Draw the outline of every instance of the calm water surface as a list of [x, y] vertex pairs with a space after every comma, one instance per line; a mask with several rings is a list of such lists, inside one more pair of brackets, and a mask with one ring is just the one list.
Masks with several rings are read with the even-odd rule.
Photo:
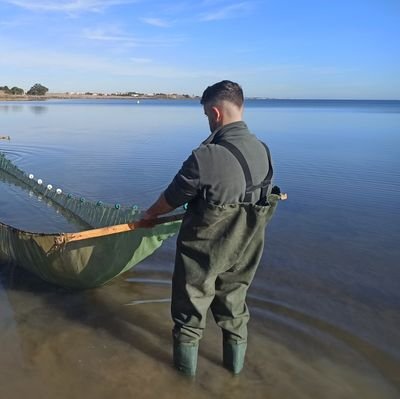
[[[82, 292], [70, 292], [47, 284], [11, 265], [0, 265], [0, 398], [89, 398], [176, 398], [184, 395], [188, 398], [400, 398], [400, 209], [400, 102], [347, 101], [248, 101], [244, 117], [252, 131], [269, 144], [274, 159], [276, 184], [289, 194], [289, 200], [281, 204], [268, 229], [266, 249], [255, 281], [249, 292], [248, 303], [252, 314], [247, 365], [240, 377], [233, 378], [221, 366], [221, 337], [211, 318], [201, 347], [198, 374], [193, 382], [178, 376], [171, 367], [169, 299], [175, 240], [169, 241], [151, 257], [126, 274], [99, 289]], [[165, 188], [190, 152], [208, 135], [208, 124], [198, 103], [190, 101], [141, 101], [98, 100], [90, 101], [0, 102], [0, 136], [11, 135], [11, 141], [0, 141], [0, 149], [22, 169], [67, 192], [93, 200], [145, 207]], [[42, 231], [72, 231], [75, 227], [40, 199], [0, 176], [0, 220], [23, 229]]]

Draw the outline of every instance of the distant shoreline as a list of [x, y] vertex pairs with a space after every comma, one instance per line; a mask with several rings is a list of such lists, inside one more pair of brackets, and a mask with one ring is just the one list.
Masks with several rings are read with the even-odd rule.
[[[122, 99], [131, 101], [148, 100], [158, 100], [162, 99], [169, 100], [196, 100], [200, 101], [200, 96], [193, 96], [174, 94], [134, 95], [136, 96], [112, 94], [88, 94], [56, 93], [48, 93], [45, 95], [40, 96], [36, 95], [15, 95], [5, 94], [0, 92], [0, 102], [19, 101], [35, 101], [58, 100], [77, 100], [81, 99], [86, 100]], [[256, 100], [287, 101], [292, 101], [309, 102], [313, 101], [340, 102], [352, 102], [350, 101], [365, 102], [373, 101], [376, 102], [398, 102], [400, 99], [328, 99], [330, 98], [322, 99], [306, 99], [255, 97], [248, 97], [244, 100]]]
[[48, 93], [45, 95], [40, 96], [36, 95], [20, 95], [0, 94], [0, 101], [42, 101], [54, 99], [66, 100], [71, 99], [93, 99], [91, 100], [100, 99], [123, 99], [137, 101], [137, 100], [152, 99], [188, 100], [196, 100], [200, 97], [175, 94], [167, 94], [143, 95], [131, 96], [127, 95], [107, 94], [81, 94], [59, 93]]

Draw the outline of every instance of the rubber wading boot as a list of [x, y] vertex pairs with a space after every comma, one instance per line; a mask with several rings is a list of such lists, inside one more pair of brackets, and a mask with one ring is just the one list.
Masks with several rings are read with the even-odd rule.
[[185, 375], [190, 376], [194, 376], [196, 373], [198, 353], [198, 343], [183, 343], [174, 341], [173, 352], [173, 360], [175, 368]]
[[223, 342], [223, 366], [234, 374], [239, 374], [243, 368], [246, 350], [247, 346], [247, 342], [238, 343], [226, 341]]

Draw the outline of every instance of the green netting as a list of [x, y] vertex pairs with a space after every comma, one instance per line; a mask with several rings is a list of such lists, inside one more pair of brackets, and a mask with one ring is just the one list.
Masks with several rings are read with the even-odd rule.
[[57, 204], [64, 209], [68, 210], [83, 221], [94, 228], [123, 223], [130, 221], [138, 220], [140, 211], [135, 207], [124, 207], [116, 205], [108, 205], [101, 202], [89, 201], [80, 197], [75, 197], [69, 194], [61, 193], [57, 193], [56, 188], [48, 189], [46, 184], [38, 184], [38, 182], [27, 174], [6, 158], [4, 154], [0, 153], [0, 169], [17, 179], [32, 190]]
[[[101, 285], [129, 269], [154, 252], [166, 238], [173, 236], [179, 229], [180, 221], [166, 223], [150, 228], [142, 228], [128, 232], [69, 243], [60, 247], [54, 247], [54, 241], [57, 234], [47, 234], [27, 232], [0, 222], [0, 258], [17, 263], [45, 280], [62, 286], [74, 288], [89, 288]], [[58, 208], [82, 221], [86, 224], [93, 227], [101, 227], [138, 220], [141, 213], [136, 208], [118, 207], [82, 200], [56, 191], [36, 182], [0, 153], [0, 170], [11, 176], [14, 184], [18, 181], [24, 186], [46, 198]]]

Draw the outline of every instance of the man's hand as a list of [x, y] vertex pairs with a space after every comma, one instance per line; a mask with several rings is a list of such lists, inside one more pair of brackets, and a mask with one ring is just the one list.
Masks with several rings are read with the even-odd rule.
[[162, 193], [158, 199], [151, 207], [146, 210], [142, 217], [143, 220], [149, 220], [157, 218], [160, 215], [162, 215], [171, 211], [175, 209], [175, 208], [170, 206]]
[[147, 211], [143, 214], [142, 219], [143, 220], [150, 220], [155, 218], [157, 216], [155, 216], [151, 214]]

